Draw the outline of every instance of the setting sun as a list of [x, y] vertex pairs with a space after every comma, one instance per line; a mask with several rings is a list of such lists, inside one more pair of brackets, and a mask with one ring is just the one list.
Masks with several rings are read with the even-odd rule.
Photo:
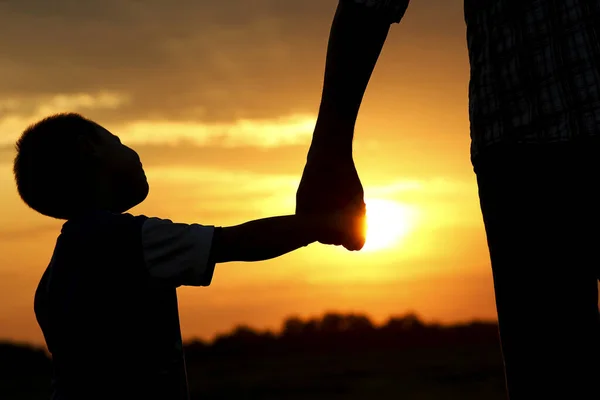
[[378, 199], [366, 200], [367, 208], [367, 229], [366, 242], [363, 250], [368, 251], [379, 250], [392, 247], [398, 244], [409, 232], [411, 227], [410, 214], [407, 207], [393, 201]]

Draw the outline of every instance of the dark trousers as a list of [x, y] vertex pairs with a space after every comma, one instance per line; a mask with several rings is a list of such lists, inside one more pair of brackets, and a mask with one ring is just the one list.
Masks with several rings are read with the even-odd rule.
[[496, 148], [483, 153], [473, 161], [478, 182], [480, 201], [490, 253], [508, 394], [511, 400], [532, 399], [600, 399], [600, 320], [598, 308], [598, 282], [600, 265], [600, 140], [577, 143]]

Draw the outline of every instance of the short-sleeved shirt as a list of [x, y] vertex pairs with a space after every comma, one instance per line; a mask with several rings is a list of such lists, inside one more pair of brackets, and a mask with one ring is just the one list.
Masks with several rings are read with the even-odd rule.
[[[482, 155], [492, 146], [503, 144], [541, 144], [571, 141], [600, 136], [600, 0], [464, 0], [464, 13], [467, 30], [467, 41], [470, 64], [469, 107], [472, 158]], [[390, 15], [390, 22], [399, 22], [410, 0], [345, 0], [379, 10]]]
[[188, 399], [188, 392], [177, 300], [176, 288], [182, 285], [199, 286], [210, 286], [215, 265], [210, 256], [211, 243], [219, 228], [194, 224], [175, 223], [170, 220], [104, 212], [95, 212], [64, 223], [51, 260], [39, 284], [35, 299], [35, 313], [53, 360], [54, 371], [53, 388], [53, 400], [83, 399]]

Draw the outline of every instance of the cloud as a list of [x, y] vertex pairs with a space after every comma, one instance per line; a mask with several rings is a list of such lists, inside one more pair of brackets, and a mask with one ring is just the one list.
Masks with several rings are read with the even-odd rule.
[[[299, 144], [306, 140], [309, 121], [318, 111], [329, 30], [338, 0], [275, 1], [271, 0], [176, 1], [150, 0], [1, 0], [0, 5], [1, 47], [0, 68], [0, 142], [11, 143], [25, 126], [51, 112], [78, 110], [119, 134], [150, 135], [154, 143], [191, 138], [200, 145], [239, 146], [253, 145], [266, 146]], [[464, 42], [459, 0], [433, 0], [430, 6], [415, 3], [400, 27], [394, 27], [369, 87], [359, 122], [373, 114], [390, 125], [419, 126], [416, 121], [440, 120], [414, 110], [420, 104], [432, 114], [436, 113], [432, 98], [447, 106], [449, 100], [438, 95], [458, 65], [441, 46], [420, 46], [433, 35], [455, 37]], [[370, 137], [384, 137], [393, 130], [377, 131], [370, 128]], [[440, 124], [419, 129], [439, 130], [448, 125]], [[444, 68], [436, 72], [430, 66], [443, 64]]]
[[77, 112], [86, 114], [94, 110], [117, 110], [130, 101], [127, 95], [108, 92], [100, 92], [95, 94], [85, 93], [39, 95], [35, 96], [20, 96], [8, 97], [0, 100], [0, 144], [13, 144], [26, 127], [50, 115], [62, 112]]
[[0, 97], [35, 96], [59, 93], [71, 94], [80, 93], [119, 92], [132, 100], [119, 110], [103, 109], [92, 113], [94, 117], [116, 122], [135, 120], [182, 120], [199, 119], [214, 121], [263, 118], [314, 111], [318, 104], [327, 36], [336, 1], [285, 2], [268, 0], [246, 1], [179, 1], [175, 3], [158, 0], [89, 0], [85, 1], [5, 0], [0, 3], [0, 24], [3, 28], [0, 46], [3, 50], [0, 66]]
[[[199, 145], [217, 144], [224, 147], [248, 146], [255, 147], [274, 147], [282, 145], [292, 145], [307, 142], [311, 137], [315, 124], [315, 116], [304, 114], [297, 114], [267, 119], [241, 119], [224, 122], [149, 120], [136, 120], [104, 125], [128, 144], [162, 144], [173, 145], [183, 141]], [[49, 115], [65, 111], [82, 113], [86, 117], [95, 110], [118, 110], [129, 103], [130, 98], [122, 94], [106, 92], [101, 92], [94, 95], [86, 93], [64, 94], [50, 96], [9, 98], [0, 101], [0, 144], [12, 144], [26, 126], [36, 122]], [[104, 121], [98, 121], [102, 126]]]
[[34, 97], [27, 97], [23, 96], [17, 97], [7, 98], [0, 100], [0, 116], [13, 115], [33, 115], [37, 118], [50, 114], [62, 112], [66, 110], [71, 110], [116, 109], [129, 102], [127, 96], [118, 93], [102, 92], [95, 94], [84, 93], [62, 94], [57, 94]]
[[[127, 96], [132, 100], [118, 110], [97, 109], [92, 116], [106, 121], [153, 120], [194, 120], [215, 121], [270, 118], [274, 116], [316, 112], [319, 102], [328, 35], [338, 0], [307, 0], [299, 1], [267, 0], [180, 0], [173, 2], [161, 0], [2, 0], [0, 4], [1, 47], [0, 70], [0, 98], [55, 94], [116, 92]], [[448, 74], [433, 71], [431, 66], [443, 64], [446, 72], [455, 66], [447, 60], [434, 60], [436, 51], [445, 52], [448, 47], [424, 42], [433, 36], [455, 38], [464, 51], [464, 28], [461, 16], [461, 0], [432, 0], [427, 2], [412, 4], [406, 18], [390, 37], [374, 78], [396, 93], [404, 93], [403, 84], [410, 86], [417, 82], [439, 86], [443, 79], [448, 80]]]
[[236, 147], [240, 146], [253, 147], [274, 147], [304, 143], [309, 141], [315, 127], [315, 118], [307, 115], [294, 115], [275, 119], [259, 120], [242, 119], [228, 123], [196, 123], [156, 121], [152, 122], [143, 121], [126, 124], [116, 133], [129, 143], [154, 144], [163, 144], [172, 145], [183, 141], [200, 145], [207, 145], [216, 143], [224, 147]]
[[145, 166], [156, 167], [221, 168], [233, 172], [239, 171], [270, 174], [275, 172], [281, 174], [300, 175], [304, 166], [308, 145], [284, 145], [276, 147], [237, 146], [233, 147], [211, 146], [199, 146], [192, 143], [179, 143], [171, 145], [142, 144], [133, 146], [139, 153]]
[[[320, 96], [327, 42], [337, 0], [276, 1], [270, 0], [177, 1], [149, 0], [0, 0], [1, 49], [0, 68], [0, 147], [0, 162], [7, 164], [15, 154], [12, 145], [25, 126], [51, 111], [78, 111], [106, 126], [138, 151], [147, 167], [176, 167], [213, 168], [260, 173], [278, 173], [299, 176], [303, 167]], [[463, 174], [468, 167], [468, 131], [448, 130], [447, 114], [454, 114], [447, 97], [440, 96], [444, 83], [456, 78], [452, 72], [467, 59], [448, 56], [450, 47], [432, 37], [457, 39], [464, 53], [464, 26], [461, 15], [462, 0], [433, 0], [412, 4], [405, 21], [394, 27], [367, 91], [357, 129], [356, 160], [366, 187], [381, 186], [399, 178], [420, 180], [440, 173]], [[460, 156], [447, 148], [456, 146], [458, 133], [464, 140], [463, 164], [454, 160]], [[360, 148], [362, 138], [378, 143], [379, 149]], [[447, 91], [450, 98], [459, 93], [466, 102], [464, 87]], [[424, 148], [431, 155], [427, 161]]]

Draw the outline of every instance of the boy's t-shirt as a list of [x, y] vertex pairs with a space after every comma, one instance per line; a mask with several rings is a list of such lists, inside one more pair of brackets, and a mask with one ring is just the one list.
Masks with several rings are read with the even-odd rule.
[[189, 399], [177, 301], [176, 288], [181, 285], [208, 286], [211, 282], [215, 266], [210, 257], [210, 249], [216, 230], [211, 226], [175, 223], [170, 220], [104, 212], [95, 212], [64, 223], [51, 260], [39, 284], [35, 298], [35, 313], [53, 360], [54, 371], [53, 388], [53, 400], [84, 399]]

